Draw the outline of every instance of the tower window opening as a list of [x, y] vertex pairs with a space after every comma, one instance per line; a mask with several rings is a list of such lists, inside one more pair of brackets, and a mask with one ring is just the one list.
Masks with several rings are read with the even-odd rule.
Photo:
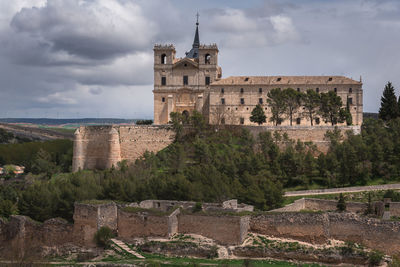
[[319, 88], [316, 88], [316, 92], [319, 93]]
[[332, 77], [329, 77], [328, 81], [332, 81]]
[[165, 102], [165, 97], [162, 97], [162, 102]]
[[240, 124], [244, 124], [244, 118], [240, 118]]
[[221, 88], [221, 93], [224, 94], [224, 88]]
[[162, 54], [161, 57], [161, 64], [166, 64], [167, 58], [166, 54]]
[[337, 93], [337, 88], [334, 88], [334, 92]]
[[261, 88], [259, 88], [259, 93], [262, 93], [263, 91], [263, 89]]
[[211, 62], [211, 55], [210, 54], [206, 54], [205, 57], [205, 64], [210, 64]]
[[164, 86], [166, 85], [166, 78], [167, 77], [163, 76], [161, 78], [161, 85]]
[[210, 78], [211, 77], [207, 76], [205, 78], [205, 83], [206, 85], [210, 85]]
[[352, 88], [349, 88], [349, 93], [352, 93]]
[[184, 75], [186, 76], [183, 76], [183, 85], [188, 85], [188, 76]]
[[259, 98], [259, 104], [263, 104], [263, 98]]
[[242, 88], [240, 88], [240, 93], [244, 93], [244, 89]]
[[249, 81], [249, 78], [247, 77], [246, 76], [245, 81]]
[[281, 77], [278, 77], [277, 80], [278, 82], [281, 81]]
[[320, 123], [320, 118], [315, 118], [315, 122], [318, 126]]
[[221, 98], [221, 104], [224, 105], [225, 105], [225, 99], [223, 98]]
[[300, 92], [300, 88], [297, 88], [297, 92]]
[[296, 124], [299, 125], [301, 124], [301, 118], [297, 118], [296, 120]]
[[352, 98], [348, 98], [348, 102], [351, 106], [353, 103]]
[[243, 104], [245, 103], [244, 98], [241, 98], [240, 100], [240, 104], [244, 105]]

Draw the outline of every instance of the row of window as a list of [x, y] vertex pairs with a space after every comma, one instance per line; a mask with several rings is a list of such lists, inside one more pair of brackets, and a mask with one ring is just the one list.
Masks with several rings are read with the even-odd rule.
[[[351, 105], [353, 104], [352, 99], [353, 98], [347, 98], [348, 103]], [[245, 104], [245, 102], [244, 98], [240, 98], [240, 104], [243, 104], [241, 105]], [[263, 98], [259, 98], [258, 101], [259, 104], [263, 104]], [[224, 105], [225, 105], [225, 98], [221, 98], [221, 104]]]
[[[167, 81], [165, 76], [162, 76], [161, 79], [161, 84], [162, 86], [166, 86], [167, 85]], [[186, 76], [183, 76], [183, 85], [187, 85], [189, 84], [188, 81], [188, 76], [184, 75]], [[211, 77], [207, 76], [205, 78], [205, 85], [210, 85], [210, 78]]]
[[[320, 124], [320, 118], [315, 118], [315, 124], [318, 125]], [[239, 119], [240, 123], [240, 124], [244, 124], [245, 122], [245, 117], [244, 119], [243, 117]], [[301, 124], [301, 118], [297, 118], [296, 120], [296, 124], [299, 125]], [[222, 124], [225, 124], [225, 118], [222, 118], [221, 121]], [[282, 123], [278, 122], [278, 126], [279, 125]]]
[[[240, 88], [240, 93], [244, 93], [244, 88]], [[262, 93], [263, 92], [263, 88], [259, 88], [259, 93]], [[224, 94], [225, 90], [224, 92], [224, 88], [221, 88], [221, 93]], [[351, 93], [352, 93], [352, 88], [349, 88], [348, 92]], [[318, 93], [320, 92], [319, 88], [316, 88], [316, 92]], [[334, 88], [334, 92], [336, 93], [337, 92], [337, 88]], [[301, 91], [300, 88], [297, 88], [298, 93], [299, 92]]]

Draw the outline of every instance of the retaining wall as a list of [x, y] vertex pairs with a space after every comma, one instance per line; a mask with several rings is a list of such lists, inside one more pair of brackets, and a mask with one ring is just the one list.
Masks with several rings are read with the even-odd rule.
[[308, 242], [324, 244], [328, 239], [335, 239], [360, 243], [367, 247], [385, 252], [392, 255], [400, 255], [400, 222], [385, 221], [377, 219], [360, 216], [354, 213], [336, 213], [332, 212], [322, 213], [308, 213], [291, 212], [287, 213], [271, 213], [252, 217], [250, 221], [250, 231], [256, 233], [278, 237], [291, 238]]

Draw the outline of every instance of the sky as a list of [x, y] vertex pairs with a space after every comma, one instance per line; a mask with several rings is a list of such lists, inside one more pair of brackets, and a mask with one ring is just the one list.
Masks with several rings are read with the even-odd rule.
[[195, 13], [200, 13], [200, 41], [205, 44], [216, 43], [219, 48], [219, 64], [222, 68], [223, 77], [238, 75], [342, 75], [358, 80], [362, 77], [364, 94], [364, 112], [378, 112], [383, 88], [388, 81], [392, 82], [398, 95], [400, 91], [400, 0], [394, 0], [224, 0], [12, 0], [0, 0], [0, 117], [61, 118], [153, 118], [153, 44], [174, 43], [177, 50], [177, 56], [181, 57], [191, 48], [195, 29]]

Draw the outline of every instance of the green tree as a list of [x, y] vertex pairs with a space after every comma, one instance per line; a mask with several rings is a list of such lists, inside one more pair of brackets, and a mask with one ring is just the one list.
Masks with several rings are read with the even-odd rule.
[[347, 99], [346, 106], [345, 115], [344, 113], [346, 124], [348, 125], [352, 125], [352, 117], [350, 109], [350, 104], [348, 98]]
[[314, 116], [318, 113], [321, 101], [321, 97], [320, 94], [311, 89], [308, 89], [306, 93], [302, 94], [302, 102], [304, 109], [303, 116], [307, 116], [310, 121], [312, 127], [313, 126]]
[[335, 92], [331, 91], [330, 91], [326, 93], [321, 93], [321, 100], [320, 113], [326, 122], [330, 122], [332, 126], [338, 123], [340, 123], [344, 122], [344, 117], [343, 110], [341, 113], [342, 102], [341, 97], [336, 94]]
[[399, 108], [395, 94], [395, 91], [393, 86], [391, 82], [388, 82], [385, 86], [382, 97], [381, 98], [381, 105], [379, 111], [379, 118], [385, 121], [389, 121], [390, 120], [398, 117], [399, 115]]
[[285, 113], [289, 119], [291, 127], [293, 122], [293, 117], [297, 112], [297, 111], [301, 105], [301, 93], [291, 88], [287, 88], [282, 91], [284, 96], [284, 100], [286, 108]]
[[346, 204], [345, 199], [342, 193], [340, 193], [339, 198], [337, 205], [337, 209], [340, 211], [345, 211], [346, 209]]
[[287, 109], [285, 100], [285, 96], [283, 92], [280, 88], [275, 88], [268, 92], [267, 96], [268, 96], [267, 102], [269, 107], [271, 108], [271, 111], [272, 115], [270, 119], [275, 125], [277, 125], [283, 122], [283, 117], [282, 117], [286, 110]]
[[266, 122], [266, 116], [262, 107], [259, 103], [251, 112], [250, 121], [258, 124], [259, 125], [260, 125]]
[[172, 128], [175, 132], [176, 136], [176, 140], [180, 140], [181, 137], [183, 133], [183, 124], [184, 118], [182, 114], [178, 112], [171, 112], [170, 115], [171, 122], [168, 122], [172, 124]]

